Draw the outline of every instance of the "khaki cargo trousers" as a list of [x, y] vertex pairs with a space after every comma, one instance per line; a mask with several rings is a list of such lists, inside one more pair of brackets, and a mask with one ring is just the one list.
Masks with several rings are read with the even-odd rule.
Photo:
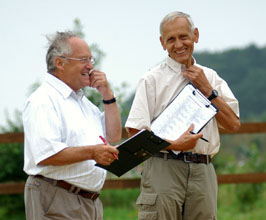
[[136, 204], [140, 205], [138, 220], [213, 220], [217, 219], [217, 177], [212, 163], [207, 164], [201, 163], [186, 163], [181, 160], [167, 159], [156, 157], [152, 157], [145, 162], [141, 180], [141, 192], [137, 200]]

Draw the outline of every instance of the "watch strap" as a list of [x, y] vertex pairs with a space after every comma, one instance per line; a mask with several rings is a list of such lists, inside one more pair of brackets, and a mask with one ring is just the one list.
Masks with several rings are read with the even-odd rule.
[[111, 104], [115, 102], [116, 102], [116, 98], [114, 96], [114, 98], [107, 100], [102, 100], [103, 102], [103, 104]]
[[208, 97], [209, 102], [210, 101], [218, 96], [218, 94], [217, 90], [212, 90], [212, 94]]

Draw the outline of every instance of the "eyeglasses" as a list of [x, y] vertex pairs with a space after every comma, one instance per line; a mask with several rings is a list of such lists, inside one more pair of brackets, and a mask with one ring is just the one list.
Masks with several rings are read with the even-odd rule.
[[70, 57], [60, 56], [60, 58], [71, 60], [74, 60], [79, 61], [84, 64], [90, 64], [88, 63], [95, 64], [96, 61], [94, 57], [88, 58], [83, 57], [85, 58], [74, 58]]

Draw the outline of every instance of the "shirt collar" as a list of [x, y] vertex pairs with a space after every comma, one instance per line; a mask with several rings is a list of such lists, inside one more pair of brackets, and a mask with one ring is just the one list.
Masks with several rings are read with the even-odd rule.
[[71, 96], [77, 99], [81, 99], [82, 98], [84, 94], [82, 90], [81, 89], [76, 92], [75, 92], [66, 84], [61, 80], [49, 73], [48, 72], [45, 76], [45, 82], [46, 82], [54, 88], [66, 99], [70, 96]]
[[[169, 56], [166, 59], [166, 64], [173, 70], [178, 73], [181, 72], [185, 71], [186, 70], [186, 66], [185, 65], [178, 62], [173, 59]], [[196, 64], [196, 60], [193, 56], [192, 58], [194, 62], [194, 64]]]

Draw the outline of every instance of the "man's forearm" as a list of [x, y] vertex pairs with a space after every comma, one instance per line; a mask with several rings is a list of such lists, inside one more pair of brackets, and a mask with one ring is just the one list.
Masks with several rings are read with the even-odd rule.
[[56, 166], [74, 164], [72, 163], [80, 162], [85, 160], [92, 159], [93, 153], [93, 147], [83, 146], [85, 147], [68, 147], [59, 152], [44, 160], [39, 163], [38, 165], [51, 165]]
[[106, 129], [106, 133], [108, 142], [112, 143], [119, 142], [121, 138], [122, 132], [122, 128], [121, 124], [120, 113], [116, 103], [114, 103], [110, 104], [104, 105], [105, 117]]
[[219, 111], [216, 116], [216, 118], [219, 124], [223, 126], [223, 128], [229, 131], [237, 131], [240, 127], [240, 121], [239, 119], [230, 107], [221, 97], [218, 97], [212, 100], [212, 102], [218, 107]]

